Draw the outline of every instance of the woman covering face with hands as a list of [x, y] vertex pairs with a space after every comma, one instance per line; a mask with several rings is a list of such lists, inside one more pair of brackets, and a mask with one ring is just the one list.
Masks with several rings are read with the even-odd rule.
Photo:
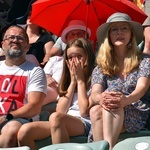
[[78, 82], [76, 81], [80, 80], [84, 81], [84, 64], [86, 60], [85, 55], [84, 57], [84, 53], [82, 49], [83, 48], [80, 48], [72, 47], [68, 49], [68, 60], [66, 60], [67, 65], [69, 70], [70, 70], [71, 80], [71, 81]]
[[89, 41], [83, 38], [78, 38], [80, 39], [75, 39], [69, 42], [69, 43], [66, 48], [64, 55], [64, 63], [62, 77], [59, 86], [59, 90], [60, 98], [57, 105], [56, 112], [51, 115], [50, 118], [50, 129], [52, 138], [52, 142], [55, 143], [69, 142], [69, 136], [88, 135], [88, 134], [90, 127], [89, 110], [93, 104], [89, 97], [90, 81], [91, 74], [94, 66], [95, 57], [94, 56], [91, 45]]

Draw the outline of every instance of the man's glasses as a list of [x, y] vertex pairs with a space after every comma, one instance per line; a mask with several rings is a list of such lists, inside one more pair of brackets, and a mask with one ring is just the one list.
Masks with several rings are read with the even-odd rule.
[[72, 37], [76, 37], [74, 36], [81, 37], [85, 37], [85, 32], [83, 31], [77, 32], [71, 31], [73, 32], [69, 32], [67, 36]]
[[18, 40], [16, 41], [23, 42], [25, 40], [24, 37], [20, 36], [10, 35], [5, 35], [4, 40], [13, 41], [16, 39]]

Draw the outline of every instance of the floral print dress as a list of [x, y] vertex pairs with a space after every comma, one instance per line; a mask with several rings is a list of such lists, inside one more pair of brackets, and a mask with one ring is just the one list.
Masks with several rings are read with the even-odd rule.
[[[92, 76], [92, 85], [96, 84], [100, 84], [103, 86], [104, 90], [110, 91], [112, 90], [121, 92], [125, 95], [128, 95], [133, 92], [136, 86], [137, 82], [137, 80], [141, 77], [145, 77], [150, 78], [150, 57], [144, 55], [142, 60], [139, 66], [139, 68], [133, 71], [129, 74], [128, 75], [125, 80], [120, 79], [117, 75], [111, 77], [106, 75], [101, 72], [99, 66], [96, 66], [93, 71]], [[137, 101], [129, 105], [124, 108], [124, 125], [126, 129], [127, 132], [133, 132], [138, 131], [145, 127], [145, 125], [150, 113], [150, 88], [149, 88], [143, 97]]]

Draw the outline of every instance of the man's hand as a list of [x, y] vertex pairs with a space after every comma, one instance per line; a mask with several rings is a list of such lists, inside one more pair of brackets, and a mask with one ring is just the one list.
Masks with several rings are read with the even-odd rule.
[[47, 86], [52, 87], [50, 86], [58, 87], [58, 84], [55, 79], [50, 76], [47, 76]]

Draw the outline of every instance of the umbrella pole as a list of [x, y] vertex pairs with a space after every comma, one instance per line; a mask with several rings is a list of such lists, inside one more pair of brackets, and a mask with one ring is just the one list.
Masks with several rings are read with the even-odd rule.
[[90, 0], [86, 0], [87, 7], [86, 18], [86, 35], [85, 35], [87, 39], [89, 38], [87, 33], [88, 23], [89, 10]]
[[[89, 10], [89, 6], [91, 2], [91, 0], [86, 0], [87, 7], [86, 18], [86, 31], [85, 38], [88, 39], [89, 39], [87, 30], [88, 28], [88, 24]], [[93, 47], [95, 53], [96, 45], [95, 41], [92, 42], [91, 40], [91, 45], [92, 43]]]

